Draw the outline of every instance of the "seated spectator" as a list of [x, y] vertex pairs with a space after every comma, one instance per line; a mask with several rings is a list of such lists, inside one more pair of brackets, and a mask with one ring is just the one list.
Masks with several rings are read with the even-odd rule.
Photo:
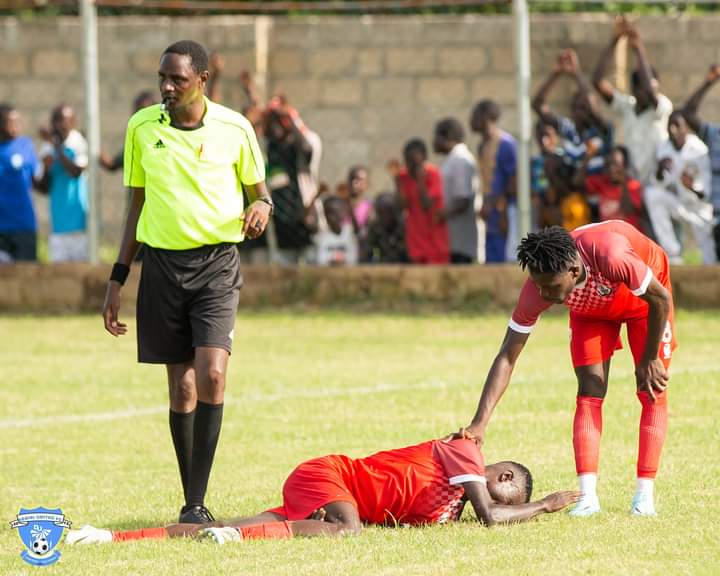
[[438, 169], [427, 161], [427, 148], [423, 140], [413, 139], [405, 144], [404, 153], [405, 166], [401, 168], [397, 161], [391, 162], [389, 166], [391, 174], [395, 179], [398, 196], [405, 213], [405, 230], [407, 251], [411, 262], [417, 264], [447, 264], [449, 260], [449, 241], [447, 225], [443, 217], [443, 203], [442, 178]]
[[0, 107], [0, 263], [8, 263], [16, 261], [36, 261], [36, 218], [31, 193], [34, 175], [37, 169], [37, 159], [32, 141], [29, 137], [21, 135], [21, 118], [19, 112], [11, 105], [3, 103]]
[[314, 236], [316, 251], [315, 263], [321, 266], [353, 265], [358, 263], [358, 243], [354, 232], [352, 223], [347, 219], [349, 210], [347, 202], [343, 199], [334, 195], [325, 197], [322, 203], [325, 223]]
[[45, 140], [40, 152], [40, 157], [43, 163], [43, 174], [40, 188], [49, 193], [51, 231], [49, 241], [49, 253], [51, 262], [77, 261], [86, 260], [88, 255], [88, 245], [86, 232], [87, 198], [87, 182], [83, 173], [88, 163], [87, 141], [75, 128], [76, 117], [73, 108], [66, 104], [61, 104], [54, 109], [51, 116], [51, 129], [40, 132]]
[[405, 236], [402, 215], [396, 196], [389, 192], [382, 192], [375, 198], [373, 215], [370, 219], [363, 261], [370, 263], [404, 263], [408, 261], [405, 240]]
[[[556, 225], [561, 225], [569, 231], [590, 222], [590, 209], [583, 193], [575, 184], [575, 173], [576, 169], [573, 158], [561, 144], [559, 136], [553, 125], [540, 120], [536, 126], [536, 135], [541, 152], [542, 163], [545, 179], [545, 189], [536, 191], [539, 196], [541, 227]], [[543, 185], [542, 180], [536, 180], [535, 187]]]
[[586, 176], [586, 188], [587, 196], [595, 198], [599, 211], [599, 217], [601, 221], [614, 220], [624, 220], [642, 231], [641, 217], [642, 213], [642, 187], [639, 181], [631, 176], [628, 150], [624, 146], [618, 145], [611, 150], [605, 163], [605, 171], [601, 174], [594, 174]]
[[661, 143], [657, 150], [658, 167], [651, 184], [646, 191], [647, 209], [658, 242], [667, 253], [672, 262], [682, 263], [682, 246], [673, 227], [673, 220], [688, 224], [692, 230], [702, 254], [704, 264], [716, 263], [715, 245], [712, 233], [713, 219], [713, 209], [709, 199], [711, 188], [710, 160], [707, 147], [696, 135], [689, 132], [689, 128], [682, 113], [676, 111], [671, 114], [668, 127], [670, 138]]
[[433, 144], [435, 152], [446, 156], [441, 168], [443, 179], [443, 188], [445, 207], [443, 214], [448, 226], [450, 243], [450, 259], [452, 263], [463, 264], [478, 262], [478, 234], [474, 208], [477, 186], [477, 173], [475, 159], [464, 141], [464, 132], [461, 122], [454, 118], [446, 118], [436, 124]]
[[516, 250], [518, 239], [516, 193], [516, 177], [517, 145], [515, 139], [499, 127], [501, 112], [499, 105], [491, 100], [482, 100], [474, 108], [471, 115], [470, 126], [473, 132], [481, 134], [481, 141], [478, 149], [479, 167], [483, 188], [483, 197], [480, 214], [485, 224], [486, 233], [484, 261], [488, 263], [499, 263], [516, 260]]

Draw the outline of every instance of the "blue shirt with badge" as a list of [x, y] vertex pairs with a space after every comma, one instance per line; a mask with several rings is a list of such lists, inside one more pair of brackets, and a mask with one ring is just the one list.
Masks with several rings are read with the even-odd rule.
[[31, 195], [32, 185], [32, 179], [37, 167], [37, 159], [32, 140], [24, 135], [11, 140], [0, 142], [0, 232], [6, 233], [15, 232], [36, 232], [36, 219]]

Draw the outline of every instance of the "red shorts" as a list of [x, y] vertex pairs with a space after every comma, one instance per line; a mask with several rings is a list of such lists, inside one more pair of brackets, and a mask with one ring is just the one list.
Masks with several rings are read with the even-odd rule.
[[[578, 367], [601, 363], [611, 358], [615, 350], [623, 349], [620, 333], [622, 323], [626, 324], [628, 342], [632, 353], [635, 365], [638, 364], [645, 350], [647, 335], [647, 317], [618, 320], [604, 320], [577, 316], [570, 314], [571, 343], [570, 343], [573, 366]], [[658, 358], [664, 363], [666, 370], [670, 364], [672, 353], [677, 346], [675, 337], [674, 315], [672, 305], [658, 352]]]
[[305, 462], [296, 467], [284, 483], [283, 490], [283, 506], [267, 510], [283, 516], [288, 520], [301, 520], [309, 518], [316, 510], [332, 502], [342, 501], [352, 503], [357, 510], [358, 505], [350, 490], [350, 482], [353, 472], [352, 459], [342, 455], [330, 455]]

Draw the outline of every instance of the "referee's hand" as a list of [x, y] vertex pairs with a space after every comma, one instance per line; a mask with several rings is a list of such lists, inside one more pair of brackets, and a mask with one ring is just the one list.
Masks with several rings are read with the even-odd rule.
[[248, 238], [253, 239], [257, 238], [264, 232], [269, 220], [271, 208], [266, 202], [260, 201], [255, 201], [245, 210], [244, 219], [243, 232]]
[[103, 315], [105, 329], [114, 336], [124, 335], [127, 331], [127, 325], [118, 321], [118, 315], [120, 307], [120, 292], [121, 286], [118, 282], [110, 281], [107, 286], [102, 315]]

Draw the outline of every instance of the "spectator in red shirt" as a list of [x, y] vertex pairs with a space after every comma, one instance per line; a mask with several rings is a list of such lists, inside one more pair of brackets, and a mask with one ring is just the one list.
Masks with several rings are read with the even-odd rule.
[[441, 173], [437, 167], [427, 162], [427, 147], [421, 139], [411, 139], [405, 146], [404, 151], [405, 167], [401, 167], [397, 161], [391, 162], [389, 166], [390, 171], [395, 180], [398, 195], [405, 212], [405, 230], [408, 255], [413, 264], [449, 264], [449, 238], [447, 225], [443, 216], [444, 205]]
[[641, 230], [642, 196], [642, 187], [639, 181], [628, 175], [629, 155], [627, 148], [619, 145], [612, 148], [605, 163], [606, 167], [604, 173], [587, 176], [585, 184], [588, 197], [596, 197], [598, 201], [600, 221], [623, 220]]

